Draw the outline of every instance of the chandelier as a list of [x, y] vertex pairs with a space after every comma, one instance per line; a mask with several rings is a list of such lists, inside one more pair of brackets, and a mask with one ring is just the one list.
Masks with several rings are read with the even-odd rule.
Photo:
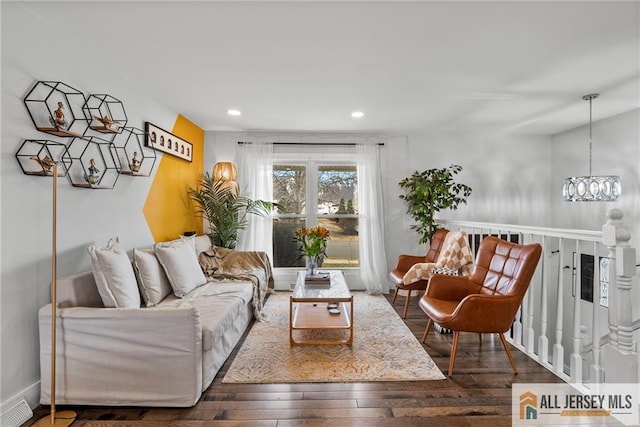
[[565, 201], [616, 201], [621, 194], [621, 184], [619, 176], [608, 175], [596, 176], [592, 175], [592, 101], [600, 96], [598, 93], [582, 96], [582, 100], [589, 101], [589, 110], [590, 114], [589, 121], [589, 176], [584, 176], [570, 177], [566, 178], [563, 187], [563, 197]]

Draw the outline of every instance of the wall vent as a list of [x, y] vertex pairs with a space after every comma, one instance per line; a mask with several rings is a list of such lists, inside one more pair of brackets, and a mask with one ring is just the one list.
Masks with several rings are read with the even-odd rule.
[[0, 415], [0, 423], [1, 427], [17, 427], [21, 426], [24, 422], [30, 419], [34, 415], [31, 409], [24, 398], [17, 402]]

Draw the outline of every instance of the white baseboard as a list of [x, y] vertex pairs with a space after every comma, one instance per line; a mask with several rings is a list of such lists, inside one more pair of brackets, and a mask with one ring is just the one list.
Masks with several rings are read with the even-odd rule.
[[24, 398], [27, 402], [30, 408], [34, 409], [39, 406], [40, 398], [40, 381], [35, 383], [12, 396], [0, 403], [0, 413], [2, 413], [22, 399]]
[[[40, 380], [20, 392], [0, 403], [0, 411], [2, 423], [2, 427], [5, 427], [5, 415], [11, 415], [6, 412], [16, 409], [22, 412], [22, 408], [19, 404], [24, 399], [31, 410], [32, 410], [39, 406], [40, 394]], [[6, 425], [10, 427], [10, 424]]]

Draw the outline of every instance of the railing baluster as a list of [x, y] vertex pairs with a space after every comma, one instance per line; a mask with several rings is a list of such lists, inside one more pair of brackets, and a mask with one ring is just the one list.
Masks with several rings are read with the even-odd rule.
[[542, 280], [541, 285], [541, 328], [540, 335], [538, 338], [538, 361], [546, 366], [548, 363], [548, 342], [547, 333], [548, 315], [547, 311], [548, 303], [547, 292], [548, 282], [547, 273], [548, 275], [547, 256], [547, 237], [543, 236], [542, 242], [543, 252], [541, 271]]
[[553, 349], [553, 365], [555, 373], [562, 374], [564, 371], [564, 349], [562, 344], [563, 326], [563, 310], [564, 276], [563, 272], [564, 264], [564, 256], [563, 245], [564, 239], [560, 238], [559, 243], [560, 259], [559, 263], [558, 276], [556, 318], [556, 337]]
[[582, 263], [580, 253], [580, 240], [576, 239], [575, 250], [577, 262], [577, 271], [575, 285], [575, 291], [573, 297], [573, 351], [570, 358], [570, 377], [572, 383], [582, 383], [582, 368], [581, 345], [581, 332], [580, 328], [581, 316], [581, 304], [580, 291]]
[[616, 308], [618, 295], [616, 283], [616, 227], [622, 225], [622, 214], [618, 215], [614, 212], [610, 212], [608, 221], [603, 227], [603, 243], [608, 248], [609, 266], [609, 272], [608, 276], [609, 282], [608, 305], [609, 343], [617, 347], [618, 335], [618, 325]]
[[[536, 279], [535, 275], [526, 294], [527, 300], [527, 317], [525, 320], [526, 342], [525, 347], [528, 354], [533, 355], [535, 350], [535, 332], [533, 327], [534, 325], [535, 301], [534, 294], [535, 296], [535, 283], [532, 282]], [[519, 237], [520, 243], [524, 243], [524, 234], [521, 233]], [[533, 239], [532, 235], [529, 234], [527, 243], [531, 243]], [[544, 247], [542, 253], [544, 258]]]
[[600, 300], [601, 296], [600, 281], [600, 265], [598, 253], [598, 242], [593, 242], [594, 262], [593, 285], [594, 286], [593, 301], [593, 312], [592, 317], [593, 321], [592, 328], [592, 345], [593, 363], [590, 370], [590, 383], [599, 383], [603, 382], [603, 370], [600, 364], [601, 335], [600, 322]]
[[[523, 321], [526, 321], [527, 315], [527, 302], [529, 295], [528, 291], [524, 297], [522, 302], [518, 309], [516, 314], [514, 323], [512, 324], [513, 338], [514, 343], [519, 346], [523, 346], [524, 341], [523, 338]], [[501, 239], [501, 231], [499, 228], [497, 231], [497, 237]]]

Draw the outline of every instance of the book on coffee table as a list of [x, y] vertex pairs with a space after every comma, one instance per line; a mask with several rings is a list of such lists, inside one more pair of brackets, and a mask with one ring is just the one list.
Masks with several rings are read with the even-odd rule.
[[330, 286], [330, 273], [319, 273], [315, 274], [305, 274], [305, 284], [307, 285], [326, 286]]

